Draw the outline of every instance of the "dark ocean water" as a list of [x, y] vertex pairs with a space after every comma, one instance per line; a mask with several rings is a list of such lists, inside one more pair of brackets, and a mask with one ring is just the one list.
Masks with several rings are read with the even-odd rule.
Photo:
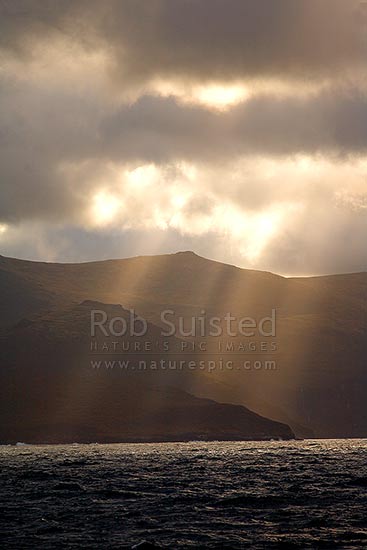
[[367, 440], [327, 440], [298, 442], [192, 443], [0, 447], [0, 549], [116, 549], [129, 548], [143, 540], [152, 541], [164, 548], [242, 548], [261, 549], [284, 548], [367, 548]]

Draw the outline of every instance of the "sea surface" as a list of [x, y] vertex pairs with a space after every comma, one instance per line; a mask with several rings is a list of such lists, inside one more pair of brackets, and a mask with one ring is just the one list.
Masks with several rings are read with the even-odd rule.
[[340, 548], [353, 549], [367, 548], [367, 440], [310, 440], [287, 442], [195, 442], [185, 443], [43, 446], [0, 446], [0, 549], [124, 549], [145, 540], [164, 548], [249, 548], [253, 549], [292, 548]]

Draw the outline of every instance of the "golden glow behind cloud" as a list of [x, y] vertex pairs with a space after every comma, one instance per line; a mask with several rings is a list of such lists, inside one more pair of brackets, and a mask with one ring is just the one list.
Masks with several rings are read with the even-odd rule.
[[107, 192], [102, 190], [97, 193], [93, 198], [92, 213], [92, 222], [99, 226], [103, 226], [108, 225], [114, 222], [120, 207], [120, 202], [118, 198]]
[[[92, 197], [89, 224], [102, 230], [107, 226], [114, 227], [122, 231], [128, 229], [162, 230], [167, 231], [173, 229], [184, 235], [195, 236], [202, 236], [208, 233], [227, 240], [229, 247], [236, 249], [239, 260], [252, 266], [256, 265], [262, 254], [301, 207], [295, 191], [292, 202], [290, 195], [286, 200], [274, 200], [271, 204], [255, 210], [246, 208], [245, 204], [241, 205], [230, 200], [222, 190], [213, 194], [211, 182], [212, 174], [202, 168], [184, 163], [173, 167], [158, 167], [152, 164], [140, 166], [124, 171], [114, 168], [115, 181], [110, 181], [110, 192], [103, 188]], [[269, 170], [269, 162], [259, 160], [251, 169], [257, 171], [262, 170], [265, 180]], [[292, 169], [287, 162], [277, 177], [282, 178], [286, 169], [291, 177]], [[201, 202], [197, 203], [197, 189], [200, 183], [203, 195]], [[241, 186], [243, 174], [239, 168], [237, 186]], [[294, 175], [298, 172], [297, 163], [292, 165]], [[307, 159], [301, 159], [302, 166], [307, 167]], [[273, 167], [279, 169], [279, 165], [275, 163]], [[251, 193], [251, 185], [247, 187]], [[273, 178], [277, 176], [274, 171]]]

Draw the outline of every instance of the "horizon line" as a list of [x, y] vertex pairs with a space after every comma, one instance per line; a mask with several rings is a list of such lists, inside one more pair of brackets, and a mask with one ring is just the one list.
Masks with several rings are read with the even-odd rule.
[[181, 254], [191, 255], [209, 262], [217, 263], [245, 271], [249, 271], [259, 273], [264, 273], [286, 279], [306, 279], [328, 277], [333, 277], [366, 274], [367, 270], [330, 273], [316, 274], [304, 274], [294, 275], [277, 273], [266, 269], [260, 269], [244, 267], [200, 255], [192, 250], [176, 250], [178, 251], [159, 254], [141, 254], [133, 256], [98, 259], [91, 260], [75, 261], [55, 261], [13, 257], [0, 254], [0, 258], [4, 258], [10, 260], [39, 264], [58, 265], [68, 266], [79, 265], [84, 265], [100, 263], [124, 261], [148, 258], [154, 258], [166, 256], [173, 256]]

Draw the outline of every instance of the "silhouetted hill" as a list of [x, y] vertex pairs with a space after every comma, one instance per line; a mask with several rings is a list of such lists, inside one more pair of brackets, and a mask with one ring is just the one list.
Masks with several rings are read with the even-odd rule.
[[[269, 273], [243, 269], [202, 258], [189, 251], [175, 254], [76, 264], [53, 264], [12, 259], [0, 257], [0, 325], [11, 327], [17, 322], [30, 323], [37, 319], [60, 314], [84, 300], [93, 300], [109, 304], [122, 304], [125, 309], [133, 309], [157, 327], [161, 325], [160, 312], [168, 307], [187, 320], [205, 310], [208, 315], [223, 316], [227, 311], [238, 317], [249, 316], [258, 319], [276, 309], [276, 349], [271, 358], [276, 360], [276, 371], [254, 370], [229, 370], [191, 373], [195, 383], [195, 395], [216, 400], [246, 405], [261, 414], [291, 425], [299, 435], [314, 434], [321, 437], [363, 437], [367, 435], [367, 408], [365, 401], [367, 386], [365, 359], [367, 352], [367, 273], [304, 278], [286, 278]], [[224, 343], [232, 343], [235, 350], [247, 337], [222, 338]], [[218, 339], [209, 340], [209, 348], [214, 351]], [[253, 358], [262, 360], [266, 357], [257, 351]], [[203, 357], [214, 359], [208, 351]]]
[[[61, 311], [51, 311], [31, 319], [23, 319], [11, 328], [2, 329], [0, 336], [2, 359], [0, 377], [0, 442], [24, 441], [31, 443], [153, 441], [168, 441], [198, 439], [233, 440], [278, 438], [287, 439], [295, 437], [289, 427], [256, 414], [243, 406], [225, 404], [193, 396], [187, 391], [195, 389], [196, 378], [190, 370], [138, 369], [140, 362], [152, 358], [149, 351], [129, 352], [140, 339], [128, 336], [123, 343], [131, 347], [118, 357], [129, 357], [129, 368], [99, 366], [99, 356], [90, 348], [90, 310], [103, 308], [110, 316], [129, 321], [130, 312], [120, 306], [92, 301], [86, 301]], [[163, 349], [163, 341], [159, 327], [149, 323], [145, 341], [153, 342]], [[173, 338], [170, 345], [179, 349], [180, 340]], [[117, 361], [117, 355], [105, 353], [101, 355]], [[105, 340], [99, 336], [94, 342], [102, 346]], [[172, 357], [169, 352], [163, 355], [168, 362]]]

